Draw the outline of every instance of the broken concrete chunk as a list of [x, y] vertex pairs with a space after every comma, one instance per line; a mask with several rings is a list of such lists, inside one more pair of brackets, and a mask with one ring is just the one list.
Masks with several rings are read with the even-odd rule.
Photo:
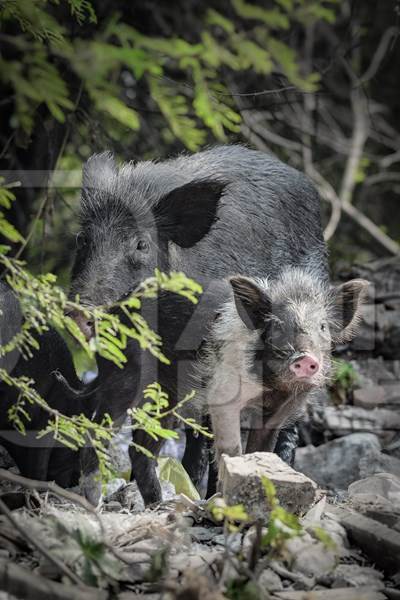
[[328, 513], [333, 515], [344, 527], [347, 530], [350, 540], [354, 541], [369, 557], [378, 566], [388, 573], [393, 573], [398, 570], [400, 563], [400, 533], [376, 521], [348, 509], [331, 506]]
[[354, 481], [360, 479], [359, 463], [361, 458], [370, 451], [380, 452], [380, 444], [377, 436], [370, 433], [354, 433], [349, 435], [321, 445], [317, 447], [311, 445], [297, 449], [295, 464], [296, 469], [309, 476], [321, 486], [330, 489], [346, 489]]
[[266, 518], [270, 510], [266, 499], [261, 477], [264, 476], [271, 480], [275, 486], [278, 498], [282, 506], [291, 512], [300, 514], [309, 509], [316, 497], [317, 486], [311, 479], [293, 469], [284, 462], [275, 454], [259, 452], [235, 457], [223, 455], [220, 462], [219, 479], [223, 496], [228, 505], [242, 504], [250, 515], [254, 518]]

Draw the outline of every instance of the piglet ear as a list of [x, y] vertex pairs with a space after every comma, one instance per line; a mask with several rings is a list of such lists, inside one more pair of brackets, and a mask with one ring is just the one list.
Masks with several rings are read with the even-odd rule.
[[255, 282], [246, 277], [240, 276], [236, 276], [229, 279], [233, 290], [235, 303], [238, 314], [245, 325], [250, 329], [259, 329], [264, 326], [266, 317], [271, 311], [271, 301], [265, 290]]
[[219, 200], [225, 187], [225, 183], [214, 181], [194, 181], [173, 190], [160, 201], [154, 210], [155, 217], [160, 235], [184, 248], [192, 247], [197, 243], [208, 233], [216, 218]]
[[366, 298], [369, 282], [362, 279], [354, 279], [332, 289], [333, 297], [334, 320], [333, 335], [335, 341], [350, 341], [355, 335], [357, 326], [361, 318], [361, 307]]
[[83, 166], [83, 182], [82, 184], [83, 190], [89, 190], [94, 189], [102, 191], [103, 190], [112, 189], [115, 183], [115, 179], [118, 174], [118, 168], [111, 152], [104, 152], [104, 153], [92, 155]]

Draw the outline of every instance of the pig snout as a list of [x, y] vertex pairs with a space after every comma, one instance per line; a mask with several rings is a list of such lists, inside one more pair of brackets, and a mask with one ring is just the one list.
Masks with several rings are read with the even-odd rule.
[[93, 321], [83, 313], [76, 310], [69, 313], [68, 316], [74, 320], [84, 335], [86, 340], [90, 340], [93, 336]]
[[288, 368], [295, 374], [296, 378], [310, 378], [317, 374], [320, 369], [320, 365], [318, 359], [311, 354], [307, 354], [295, 360]]

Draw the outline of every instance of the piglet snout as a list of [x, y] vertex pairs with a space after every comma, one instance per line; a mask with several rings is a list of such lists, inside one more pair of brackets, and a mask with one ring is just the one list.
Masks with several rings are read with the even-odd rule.
[[308, 378], [312, 377], [317, 374], [320, 368], [319, 361], [312, 355], [308, 354], [303, 356], [292, 363], [289, 368], [294, 373], [297, 378]]

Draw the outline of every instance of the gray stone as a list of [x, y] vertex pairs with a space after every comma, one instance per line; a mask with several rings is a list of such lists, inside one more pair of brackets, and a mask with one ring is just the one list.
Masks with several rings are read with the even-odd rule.
[[298, 572], [309, 578], [319, 578], [331, 572], [336, 568], [338, 557], [337, 549], [333, 550], [326, 548], [324, 544], [312, 538], [310, 534], [306, 533], [304, 535], [293, 538], [287, 541], [285, 549], [286, 553], [290, 556], [290, 567], [292, 571]]
[[395, 530], [400, 531], [400, 478], [388, 473], [380, 473], [355, 482], [349, 486], [349, 497], [352, 503], [353, 507], [367, 516], [382, 523]]
[[349, 536], [350, 540], [357, 544], [362, 551], [378, 566], [388, 573], [393, 573], [397, 571], [400, 563], [400, 533], [374, 520], [348, 509], [331, 506], [328, 514], [332, 514], [345, 528]]
[[386, 596], [378, 590], [372, 590], [366, 586], [361, 588], [350, 588], [327, 590], [316, 590], [311, 592], [307, 591], [298, 591], [300, 592], [290, 591], [276, 592], [273, 597], [274, 599], [285, 600], [386, 600]]
[[385, 430], [392, 431], [396, 431], [400, 429], [400, 413], [397, 411], [393, 411], [381, 408], [377, 408], [370, 410], [352, 406], [333, 407], [329, 406], [323, 411], [322, 426], [336, 436], [348, 435], [349, 433], [366, 432], [381, 434]]
[[380, 452], [371, 451], [361, 458], [359, 465], [361, 478], [362, 478], [379, 473], [389, 473], [398, 477], [400, 477], [400, 459]]
[[258, 584], [263, 591], [265, 590], [269, 592], [281, 591], [283, 588], [282, 582], [278, 574], [277, 574], [270, 568], [266, 568], [261, 574], [258, 580]]
[[8, 452], [4, 447], [0, 445], [0, 468], [7, 469], [8, 469], [15, 466], [15, 462], [14, 461], [11, 457]]
[[316, 535], [314, 530], [316, 526], [324, 530], [331, 540], [335, 545], [335, 552], [337, 556], [342, 557], [350, 555], [347, 533], [343, 526], [335, 520], [326, 515], [324, 515], [320, 522], [310, 524], [310, 523], [307, 524], [306, 529], [315, 539]]
[[313, 481], [301, 473], [296, 472], [276, 455], [272, 453], [263, 453], [262, 452], [234, 457], [223, 455], [220, 462], [219, 478], [223, 497], [228, 505], [243, 504], [248, 513], [254, 518], [266, 518], [270, 512], [262, 483], [261, 477], [266, 476], [275, 486], [278, 499], [283, 507], [293, 513], [302, 513], [309, 509], [316, 497], [317, 486]]
[[315, 447], [311, 445], [297, 450], [296, 455], [295, 468], [309, 476], [321, 486], [331, 489], [346, 489], [350, 483], [360, 478], [359, 463], [364, 454], [372, 450], [379, 452], [380, 444], [377, 436], [369, 433], [355, 433]]
[[376, 358], [368, 358], [361, 361], [350, 361], [357, 374], [357, 384], [361, 387], [365, 387], [370, 385], [383, 384], [390, 382], [395, 381], [395, 375], [387, 367], [387, 362], [381, 357]]
[[385, 405], [385, 389], [383, 386], [375, 385], [371, 385], [369, 386], [354, 390], [353, 395], [353, 402], [355, 406], [367, 409], [373, 409], [380, 406]]
[[373, 589], [384, 589], [383, 574], [379, 571], [371, 567], [360, 566], [355, 564], [350, 565], [338, 565], [333, 574], [334, 579], [331, 586], [332, 588], [355, 587], [360, 587], [364, 586]]

